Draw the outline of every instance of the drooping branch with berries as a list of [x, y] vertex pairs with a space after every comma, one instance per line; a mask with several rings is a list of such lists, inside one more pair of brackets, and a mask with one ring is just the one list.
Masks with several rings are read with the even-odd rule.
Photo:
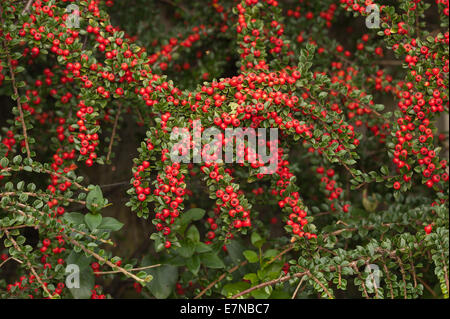
[[[0, 47], [0, 96], [2, 105], [0, 125], [0, 236], [3, 240], [0, 251], [0, 297], [5, 298], [99, 298], [139, 296], [150, 298], [304, 298], [308, 297], [419, 298], [425, 296], [449, 298], [448, 225], [448, 127], [449, 97], [448, 1], [401, 0], [394, 5], [373, 1], [289, 1], [261, 0], [135, 1], [131, 4], [118, 1], [4, 0], [0, 5], [2, 25]], [[375, 5], [380, 19], [378, 29], [365, 27]], [[77, 286], [68, 279], [73, 265], [81, 275]], [[120, 174], [130, 181], [120, 182], [109, 179]], [[124, 154], [130, 145], [133, 154]]]

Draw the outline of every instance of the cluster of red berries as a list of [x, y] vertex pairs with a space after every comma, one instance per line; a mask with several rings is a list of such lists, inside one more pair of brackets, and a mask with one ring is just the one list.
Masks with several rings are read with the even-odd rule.
[[[41, 76], [25, 91], [26, 102], [20, 104], [24, 112], [42, 126], [49, 125], [59, 144], [52, 151], [49, 191], [54, 197], [47, 201], [51, 217], [58, 218], [66, 212], [58, 196], [72, 188], [72, 182], [63, 176], [76, 169], [75, 158], [79, 154], [89, 168], [96, 162], [100, 141], [102, 121], [109, 122], [114, 110], [112, 99], [124, 97], [144, 101], [148, 117], [158, 119], [157, 127], [147, 138], [132, 181], [138, 214], [149, 213], [149, 202], [155, 202], [155, 210], [151, 213], [157, 231], [162, 235], [164, 246], [169, 249], [173, 243], [172, 226], [183, 211], [183, 203], [193, 192], [187, 188], [185, 169], [191, 177], [198, 175], [197, 165], [173, 163], [169, 160], [168, 135], [180, 126], [180, 115], [189, 115], [186, 125], [191, 126], [193, 117], [224, 132], [228, 128], [250, 127], [254, 128], [271, 127], [280, 129], [281, 136], [276, 143], [265, 145], [271, 149], [276, 148], [276, 155], [280, 160], [275, 172], [257, 171], [264, 166], [256, 152], [245, 144], [239, 145], [237, 155], [248, 159], [256, 157], [254, 163], [238, 165], [249, 168], [249, 177], [265, 182], [269, 173], [273, 173], [269, 192], [286, 215], [286, 222], [294, 237], [316, 238], [318, 236], [304, 229], [308, 226], [307, 209], [295, 184], [295, 176], [289, 168], [287, 141], [303, 139], [310, 151], [322, 155], [330, 148], [340, 160], [361, 143], [354, 130], [365, 125], [383, 144], [392, 132], [394, 138], [393, 161], [401, 178], [392, 184], [397, 191], [412, 181], [412, 171], [420, 173], [426, 186], [442, 191], [448, 180], [448, 162], [437, 157], [434, 145], [435, 135], [432, 118], [448, 110], [448, 88], [445, 80], [448, 76], [448, 57], [437, 54], [436, 44], [449, 44], [449, 32], [427, 44], [413, 39], [407, 43], [395, 43], [392, 47], [395, 52], [405, 52], [404, 59], [413, 80], [392, 84], [392, 76], [380, 70], [363, 79], [378, 92], [392, 92], [399, 99], [398, 108], [403, 114], [392, 128], [374, 111], [374, 101], [364, 102], [367, 94], [361, 91], [355, 99], [351, 95], [362, 89], [352, 84], [360, 74], [358, 68], [347, 63], [352, 54], [340, 44], [328, 51], [310, 37], [307, 42], [316, 46], [319, 55], [330, 54], [338, 59], [331, 63], [331, 73], [314, 72], [312, 80], [317, 82], [323, 75], [329, 75], [331, 82], [347, 89], [347, 95], [331, 88], [322, 108], [312, 92], [297, 85], [303, 76], [297, 68], [282, 62], [280, 67], [272, 65], [274, 58], [287, 57], [292, 60], [295, 56], [292, 44], [286, 41], [284, 24], [274, 19], [269, 10], [275, 10], [280, 2], [273, 0], [246, 0], [236, 6], [238, 13], [236, 26], [241, 74], [204, 84], [190, 93], [177, 88], [164, 76], [153, 73], [152, 69], [166, 71], [173, 65], [175, 71], [191, 69], [190, 63], [173, 63], [174, 52], [181, 48], [190, 49], [209, 36], [208, 26], [202, 24], [161, 44], [156, 53], [146, 56], [145, 50], [131, 45], [135, 38], [123, 35], [103, 17], [97, 1], [82, 1], [88, 12], [100, 22], [86, 26], [87, 35], [66, 27], [68, 15], [58, 16], [59, 7], [46, 0], [34, 0], [29, 21], [18, 26], [20, 36], [34, 42], [21, 41], [22, 56], [30, 66], [47, 50], [56, 55], [62, 67], [46, 68]], [[216, 200], [212, 217], [206, 217], [207, 230], [205, 243], [210, 244], [222, 235], [232, 239], [235, 231], [251, 227], [252, 207], [243, 190], [239, 189], [234, 167], [215, 164], [215, 154], [198, 169], [204, 176], [212, 198]], [[64, 263], [65, 242], [61, 236], [44, 239], [40, 245], [41, 260], [44, 270]], [[316, 169], [334, 211], [343, 191], [335, 178], [335, 170], [321, 166]], [[331, 4], [317, 15], [311, 11], [301, 12], [299, 7], [287, 11], [287, 17], [321, 20], [329, 29], [338, 5]], [[95, 39], [97, 51], [105, 60], [103, 64], [79, 50], [82, 35]], [[54, 100], [64, 110], [76, 105], [73, 118], [66, 118], [57, 113], [41, 111], [42, 105]], [[415, 32], [403, 21], [397, 21], [383, 32], [389, 38], [397, 34], [409, 36]], [[347, 9], [364, 14], [371, 0], [339, 0]], [[227, 30], [228, 14], [218, 0], [212, 0], [211, 4], [223, 19], [218, 23], [221, 33]], [[7, 130], [2, 142], [7, 148], [6, 156], [15, 151], [17, 130]], [[367, 43], [370, 37], [365, 33], [356, 45], [357, 54], [372, 54]], [[14, 286], [25, 289], [36, 280], [33, 275], [8, 286], [8, 292]], [[248, 16], [252, 5], [261, 13], [260, 2], [268, 5], [258, 19]], [[81, 82], [82, 92], [78, 94], [60, 88]], [[448, 16], [448, 0], [436, 0], [443, 13]], [[56, 26], [38, 25], [43, 17], [55, 19]], [[220, 134], [220, 149], [235, 141]], [[92, 298], [105, 298], [97, 285], [92, 292]], [[305, 41], [305, 30], [297, 35], [297, 45]], [[328, 138], [325, 148], [312, 148], [323, 139]], [[0, 62], [0, 87], [5, 79], [4, 68]], [[373, 50], [379, 58], [385, 55], [380, 45]], [[422, 72], [418, 67], [428, 61], [434, 64]], [[251, 190], [255, 196], [265, 193], [261, 186]], [[183, 151], [194, 149], [193, 140], [188, 140]], [[18, 59], [10, 59], [9, 64], [14, 69], [20, 64]], [[342, 121], [339, 114], [355, 122], [354, 126]], [[60, 294], [65, 285], [59, 282], [54, 293]], [[1, 34], [7, 42], [13, 40], [11, 34]], [[92, 263], [93, 272], [99, 272], [99, 263]], [[428, 235], [433, 230], [431, 224], [423, 228]], [[348, 213], [350, 204], [344, 204], [341, 209]], [[416, 10], [417, 1], [412, 1], [410, 10]], [[156, 179], [151, 174], [150, 166], [155, 167]], [[183, 287], [178, 285], [177, 292], [183, 295]], [[202, 77], [205, 81], [211, 74], [204, 72]], [[200, 58], [203, 52], [199, 49], [195, 55]], [[112, 6], [114, 1], [108, 0], [105, 5]], [[383, 16], [383, 22], [389, 22], [389, 17]], [[24, 120], [17, 115], [16, 123]], [[265, 24], [261, 29], [256, 22]], [[137, 283], [136, 291], [143, 288]], [[156, 48], [158, 40], [151, 43]], [[26, 146], [23, 139], [19, 146]], [[338, 95], [341, 103], [335, 102]]]

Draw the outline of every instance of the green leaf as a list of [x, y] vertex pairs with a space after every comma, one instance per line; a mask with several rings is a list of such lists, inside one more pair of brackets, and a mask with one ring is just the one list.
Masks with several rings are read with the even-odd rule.
[[181, 247], [177, 248], [176, 251], [179, 255], [185, 258], [190, 258], [194, 253], [196, 246], [194, 242], [189, 239], [184, 240], [180, 241]]
[[77, 253], [73, 251], [72, 251], [67, 258], [66, 261], [67, 264], [75, 264], [79, 266], [81, 268], [80, 269], [91, 266], [90, 265], [90, 259], [87, 257], [82, 253]]
[[24, 181], [21, 181], [17, 183], [17, 190], [22, 191], [24, 187]]
[[88, 193], [86, 200], [86, 206], [90, 211], [94, 213], [98, 213], [103, 207], [104, 203], [104, 200], [101, 188], [97, 185]]
[[8, 166], [9, 162], [8, 158], [5, 157], [0, 160], [0, 165], [2, 168], [6, 168]]
[[163, 265], [158, 267], [146, 270], [147, 273], [153, 276], [153, 280], [146, 286], [152, 294], [154, 296], [158, 299], [167, 299], [173, 290], [175, 285], [178, 280], [178, 269], [176, 266], [168, 265]]
[[206, 212], [204, 209], [198, 208], [192, 208], [184, 213], [182, 217], [183, 220], [196, 221], [202, 219]]
[[197, 275], [200, 268], [200, 259], [199, 255], [193, 255], [191, 258], [187, 259], [186, 264], [187, 268], [195, 275]]
[[97, 228], [100, 229], [107, 230], [116, 231], [120, 230], [123, 226], [124, 224], [120, 222], [114, 218], [110, 217], [103, 217], [101, 223]]
[[[66, 260], [68, 266], [71, 265], [75, 265], [79, 267], [79, 287], [68, 288], [75, 299], [89, 299], [91, 295], [91, 291], [94, 287], [95, 281], [94, 275], [91, 267], [90, 266], [90, 261], [88, 257], [81, 253], [77, 253], [74, 251], [72, 251]], [[75, 273], [68, 271], [65, 276], [68, 276], [71, 274], [75, 275]]]
[[266, 251], [265, 251], [263, 255], [264, 258], [268, 259], [272, 259], [278, 255], [279, 251], [275, 249], [270, 249]]
[[74, 224], [75, 225], [79, 225], [84, 223], [84, 215], [80, 213], [72, 212], [74, 213], [65, 213], [64, 215], [64, 219], [65, 219], [70, 223]]
[[195, 252], [200, 253], [210, 252], [212, 250], [211, 245], [208, 245], [204, 243], [200, 242], [196, 243]]
[[243, 279], [247, 280], [251, 280], [249, 281], [251, 282], [253, 286], [254, 285], [258, 283], [259, 279], [256, 273], [247, 273], [243, 278]]
[[221, 293], [225, 296], [229, 298], [236, 294], [249, 288], [250, 287], [250, 283], [242, 281], [239, 282], [233, 283], [231, 283], [226, 285], [222, 288], [222, 292]]
[[270, 296], [271, 299], [289, 299], [291, 298], [291, 294], [290, 294], [285, 291], [280, 289], [277, 289], [273, 291]]
[[201, 219], [202, 219], [206, 212], [204, 209], [198, 208], [192, 208], [181, 215], [180, 222], [181, 227], [179, 229], [180, 234], [183, 234], [186, 229], [188, 226], [192, 221], [197, 221]]
[[102, 216], [99, 214], [93, 214], [89, 213], [84, 216], [84, 221], [91, 231], [95, 230], [102, 222]]
[[266, 286], [266, 287], [255, 290], [250, 294], [256, 299], [265, 299], [269, 298], [273, 290], [273, 287], [271, 286]]
[[18, 155], [13, 158], [13, 163], [16, 165], [20, 165], [22, 161], [22, 156], [20, 155]]
[[196, 226], [194, 225], [192, 225], [188, 230], [186, 234], [186, 238], [188, 238], [192, 240], [194, 242], [199, 242], [200, 240], [200, 234]]
[[257, 232], [253, 232], [251, 236], [251, 243], [257, 248], [261, 248], [265, 241]]
[[217, 254], [211, 253], [200, 254], [201, 261], [206, 267], [216, 269], [220, 269], [225, 267], [225, 265], [222, 260], [223, 259], [219, 258]]
[[243, 256], [244, 246], [238, 241], [240, 240], [233, 240], [228, 244], [226, 245], [228, 254], [233, 262], [234, 263], [239, 263], [244, 260]]
[[251, 263], [255, 263], [259, 261], [258, 254], [255, 252], [251, 250], [245, 250], [243, 253], [243, 254], [247, 260]]

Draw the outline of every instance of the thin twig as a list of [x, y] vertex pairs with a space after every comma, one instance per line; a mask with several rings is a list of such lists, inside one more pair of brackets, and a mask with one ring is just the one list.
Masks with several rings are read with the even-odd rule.
[[34, 227], [36, 226], [26, 225], [19, 225], [15, 226], [5, 227], [0, 228], [0, 231], [9, 230], [18, 229], [30, 227]]
[[113, 269], [117, 268], [120, 272], [129, 277], [142, 284], [146, 284], [146, 281], [140, 278], [123, 268], [102, 257], [93, 251], [87, 248], [74, 239], [70, 238], [64, 234], [62, 234], [63, 237], [74, 245], [82, 249], [84, 252], [93, 257], [99, 261], [105, 263], [110, 267]]
[[387, 267], [385, 262], [384, 261], [384, 257], [383, 260], [383, 267], [385, 271], [387, 279], [387, 282], [389, 285], [391, 297], [391, 299], [394, 299], [394, 295], [392, 283], [390, 278], [389, 271]]
[[271, 286], [280, 283], [284, 282], [292, 278], [299, 278], [307, 274], [307, 272], [300, 272], [302, 273], [297, 273], [292, 275], [288, 275], [280, 278], [265, 282], [249, 288], [231, 297], [231, 299], [235, 299], [245, 295], [255, 290], [266, 287], [267, 286]]
[[267, 265], [271, 264], [272, 263], [281, 257], [285, 254], [290, 251], [294, 248], [294, 245], [290, 244], [289, 244], [287, 248], [285, 249], [280, 253], [268, 262]]
[[[12, 65], [12, 60], [9, 51], [6, 39], [7, 38], [3, 37], [3, 44], [5, 51], [6, 56], [10, 75], [13, 88], [19, 113], [19, 116], [22, 128], [22, 132], [24, 137], [25, 146], [28, 158], [31, 158], [31, 154], [28, 142], [28, 138], [27, 129], [24, 118], [24, 114], [20, 100], [19, 92], [17, 87], [16, 82], [14, 71]], [[0, 16], [2, 25], [6, 25], [4, 20], [2, 16], [3, 16], [3, 9], [0, 5], [1, 14]], [[32, 1], [32, 0], [30, 0], [27, 5], [28, 8]]]
[[215, 285], [222, 280], [228, 275], [230, 274], [247, 264], [247, 261], [244, 261], [240, 263], [241, 264], [235, 266], [229, 270], [225, 273], [224, 273], [217, 279], [212, 282], [205, 288], [196, 296], [195, 295], [194, 299], [198, 299], [202, 296], [210, 289]]
[[[78, 188], [84, 191], [89, 192], [89, 189], [83, 186], [76, 182], [77, 181], [72, 180], [64, 175], [45, 169], [42, 169], [39, 171], [36, 172], [45, 173], [54, 176], [58, 176], [56, 177], [61, 178], [65, 181], [67, 181], [69, 182]], [[2, 173], [7, 172], [13, 171], [13, 169], [12, 167], [8, 167], [0, 170], [0, 177]], [[24, 170], [24, 166], [20, 166], [16, 168], [18, 171], [22, 171]]]
[[25, 15], [23, 14], [28, 13], [33, 2], [33, 0], [29, 0], [22, 12], [21, 15]]
[[414, 283], [414, 288], [418, 287], [417, 286], [416, 274], [411, 251], [409, 253], [410, 260], [410, 264], [413, 277]]
[[295, 299], [299, 290], [300, 287], [306, 277], [304, 276], [303, 276], [300, 281], [295, 290], [291, 298], [291, 299]]
[[[77, 233], [81, 235], [86, 236], [94, 240], [97, 240], [103, 243], [115, 246], [115, 244], [110, 240], [105, 240], [84, 232], [71, 227], [65, 226], [71, 231]], [[23, 216], [34, 219], [36, 221], [45, 227], [45, 224], [41, 221], [35, 217], [24, 212], [20, 210], [15, 207], [10, 206], [6, 206], [5, 209], [13, 209], [12, 212], [21, 214]], [[46, 214], [38, 210], [33, 207], [19, 203], [14, 204], [18, 206], [24, 208], [32, 209], [37, 212], [42, 216]]]
[[[371, 182], [364, 182], [358, 185], [354, 188], [356, 190], [370, 183]], [[399, 176], [397, 175], [395, 176], [382, 176], [380, 177], [384, 180], [395, 178]]]
[[443, 252], [441, 250], [441, 255], [443, 259], [442, 258], [443, 266], [444, 277], [445, 281], [447, 290], [448, 291], [450, 290], [449, 285], [449, 281], [448, 277], [447, 268], [445, 261], [448, 260], [448, 258], [446, 259], [444, 256]]
[[119, 104], [119, 106], [115, 117], [114, 124], [111, 137], [107, 155], [106, 160], [108, 163], [111, 154], [114, 140], [116, 133], [116, 131], [120, 114], [121, 112], [122, 104]]
[[[333, 299], [333, 297], [332, 295], [322, 282], [315, 277], [310, 271], [305, 269], [306, 271], [306, 275], [312, 278], [323, 290], [328, 296], [329, 299]], [[302, 268], [301, 266], [300, 268]]]
[[22, 253], [27, 265], [27, 266], [36, 278], [39, 283], [42, 287], [45, 293], [51, 298], [51, 294], [32, 265], [27, 256], [23, 252], [22, 250], [15, 240], [13, 239], [8, 230], [5, 230], [6, 235], [7, 237], [12, 243], [15, 249], [21, 253]]
[[394, 252], [393, 256], [397, 261], [399, 265], [401, 274], [402, 274], [403, 288], [404, 295], [404, 299], [407, 299], [406, 281], [405, 271], [403, 265], [403, 264], [400, 257], [398, 257]]
[[131, 182], [127, 181], [122, 181], [124, 182], [119, 182], [110, 184], [100, 185], [100, 189], [101, 188], [114, 187], [128, 184]]
[[[162, 265], [160, 264], [154, 264], [156, 265], [144, 266], [146, 267], [134, 268], [127, 271], [129, 271], [131, 272], [144, 270], [154, 268], [159, 267]], [[97, 275], [102, 275], [111, 274], [120, 273], [121, 271], [117, 270], [119, 271], [111, 271], [97, 272], [93, 272]]]
[[377, 64], [384, 65], [393, 65], [397, 66], [398, 65], [402, 65], [403, 63], [403, 61], [399, 60], [379, 60], [381, 61], [376, 61]]
[[19, 263], [20, 264], [24, 263], [20, 260], [13, 257], [10, 257], [8, 258], [1, 263], [0, 264], [0, 268], [10, 260], [13, 260]]
[[417, 278], [420, 283], [431, 293], [434, 298], [437, 298], [437, 295], [436, 294], [426, 282], [419, 277]]
[[35, 197], [41, 197], [46, 196], [51, 197], [60, 201], [65, 201], [73, 203], [77, 203], [79, 204], [86, 205], [86, 203], [85, 201], [77, 200], [71, 198], [67, 198], [62, 196], [51, 196], [48, 194], [39, 194], [31, 192], [23, 192], [19, 194], [20, 193], [14, 192], [7, 192], [3, 193], [0, 193], [0, 197], [11, 196], [19, 196], [20, 194], [24, 194], [28, 196]]
[[357, 268], [356, 265], [353, 265], [352, 267], [357, 275], [361, 282], [361, 287], [363, 288], [363, 292], [364, 292], [366, 298], [368, 299], [370, 298], [366, 289], [364, 282], [361, 277], [360, 274], [360, 273]]
[[340, 287], [342, 283], [342, 282], [341, 266], [340, 265], [337, 266], [338, 276], [338, 287]]

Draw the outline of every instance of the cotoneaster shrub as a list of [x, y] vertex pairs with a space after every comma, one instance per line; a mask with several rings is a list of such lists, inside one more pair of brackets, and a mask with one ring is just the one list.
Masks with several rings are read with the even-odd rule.
[[[419, 298], [423, 297], [448, 298], [449, 283], [448, 208], [448, 128], [437, 127], [448, 114], [449, 57], [448, 0], [354, 1], [197, 0], [193, 1], [20, 1], [6, 0], [1, 2], [0, 89], [1, 102], [0, 163], [0, 254], [0, 294], [2, 298], [96, 298], [119, 297], [172, 298]], [[278, 138], [264, 146], [278, 159], [274, 172], [262, 169], [264, 162], [246, 142], [237, 145], [234, 155], [246, 158], [243, 163], [220, 163], [213, 157], [200, 163], [171, 161], [171, 152], [209, 151], [195, 139], [174, 140], [171, 134], [193, 129], [199, 121], [204, 129], [215, 127], [220, 133], [219, 151], [235, 143], [224, 135], [227, 128], [277, 129]], [[128, 191], [119, 183], [102, 186], [103, 175], [118, 171], [127, 176]], [[380, 28], [366, 28], [367, 6], [375, 4], [379, 10]], [[68, 269], [75, 264], [80, 269], [80, 288], [67, 287]], [[129, 145], [134, 161], [114, 157]], [[106, 195], [110, 186], [119, 186], [118, 196]], [[126, 209], [127, 215], [121, 220], [118, 209]]]

